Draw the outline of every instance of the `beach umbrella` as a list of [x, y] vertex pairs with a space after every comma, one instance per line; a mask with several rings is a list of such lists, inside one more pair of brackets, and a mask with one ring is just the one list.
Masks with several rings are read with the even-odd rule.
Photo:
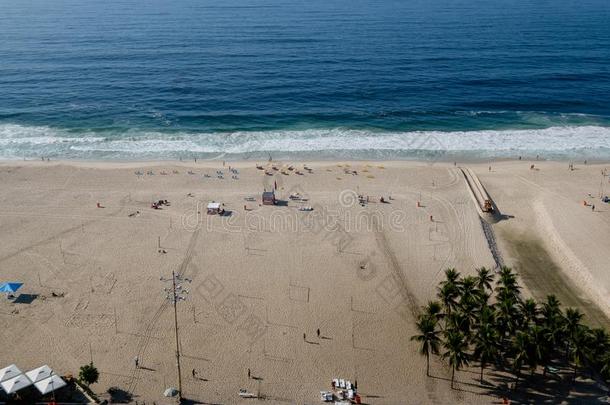
[[20, 374], [20, 375], [4, 381], [0, 383], [2, 387], [7, 394], [11, 394], [31, 385], [32, 383], [24, 374]]
[[21, 370], [14, 364], [13, 364], [0, 370], [0, 382], [10, 379], [22, 374]]
[[53, 375], [53, 371], [48, 365], [44, 365], [42, 366], [37, 368], [33, 370], [26, 372], [25, 375], [34, 383], [50, 377]]
[[52, 392], [67, 385], [67, 383], [60, 377], [54, 374], [47, 378], [34, 383], [35, 386], [42, 395], [44, 395]]
[[173, 397], [177, 395], [178, 394], [178, 390], [176, 388], [170, 387], [171, 388], [167, 388], [164, 392], [164, 396], [167, 397]]
[[13, 293], [17, 291], [23, 284], [24, 283], [14, 282], [8, 282], [0, 284], [0, 292], [11, 293]]

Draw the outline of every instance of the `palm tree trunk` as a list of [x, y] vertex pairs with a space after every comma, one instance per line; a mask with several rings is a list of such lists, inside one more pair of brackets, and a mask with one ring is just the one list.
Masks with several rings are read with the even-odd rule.
[[577, 367], [575, 363], [574, 367], [573, 378], [573, 383], [575, 380], [577, 372]]
[[426, 375], [428, 377], [430, 376], [429, 371], [429, 354], [427, 354], [426, 357], [427, 360]]

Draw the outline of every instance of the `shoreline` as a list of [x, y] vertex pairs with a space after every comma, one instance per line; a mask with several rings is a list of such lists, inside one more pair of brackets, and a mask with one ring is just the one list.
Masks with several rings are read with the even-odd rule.
[[464, 159], [460, 160], [444, 159], [431, 160], [427, 159], [391, 159], [387, 160], [379, 159], [333, 159], [310, 160], [302, 159], [274, 159], [270, 161], [263, 159], [258, 160], [252, 159], [241, 159], [231, 160], [215, 159], [179, 160], [170, 159], [166, 160], [160, 159], [148, 160], [98, 159], [52, 159], [48, 162], [34, 159], [21, 160], [17, 159], [0, 159], [0, 166], [17, 166], [21, 165], [34, 166], [65, 165], [69, 166], [98, 168], [105, 166], [113, 168], [128, 168], [162, 166], [205, 167], [216, 167], [223, 164], [241, 168], [256, 164], [264, 165], [269, 164], [305, 164], [318, 167], [325, 166], [331, 166], [344, 163], [361, 165], [370, 164], [395, 166], [400, 165], [417, 166], [421, 165], [428, 166], [440, 165], [450, 167], [468, 165], [482, 166], [492, 164], [519, 163], [535, 163], [568, 164], [573, 163], [577, 166], [589, 166], [610, 165], [610, 160], [596, 159], [586, 159], [587, 165], [582, 161], [576, 161], [568, 159], [537, 159], [534, 157], [522, 158]]

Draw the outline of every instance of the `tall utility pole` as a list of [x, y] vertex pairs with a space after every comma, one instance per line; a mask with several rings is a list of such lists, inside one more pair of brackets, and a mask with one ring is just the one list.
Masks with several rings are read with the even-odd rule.
[[172, 271], [172, 279], [167, 279], [161, 278], [161, 281], [167, 282], [171, 281], [172, 285], [171, 289], [164, 289], [167, 295], [166, 298], [173, 304], [174, 314], [175, 339], [176, 347], [176, 356], [178, 380], [178, 398], [180, 402], [182, 399], [182, 381], [181, 376], [180, 353], [180, 346], [178, 322], [177, 311], [177, 303], [181, 300], [186, 300], [186, 295], [189, 291], [183, 288], [181, 283], [185, 281], [190, 283], [191, 279], [184, 278]]

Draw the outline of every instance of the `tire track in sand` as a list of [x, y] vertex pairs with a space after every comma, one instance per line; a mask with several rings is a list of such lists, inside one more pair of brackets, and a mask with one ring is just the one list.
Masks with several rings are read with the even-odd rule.
[[394, 252], [390, 246], [386, 236], [378, 222], [377, 217], [373, 217], [373, 225], [375, 230], [375, 237], [377, 245], [380, 250], [384, 255], [389, 263], [396, 282], [397, 281], [401, 284], [399, 285], [401, 294], [407, 301], [409, 305], [409, 309], [415, 319], [419, 314], [419, 304], [414, 294], [410, 289], [403, 271], [402, 270], [399, 262]]
[[[161, 304], [153, 315], [151, 319], [145, 327], [137, 346], [137, 358], [141, 360], [149, 345], [152, 338], [152, 334], [159, 320], [166, 309], [172, 305], [169, 301], [164, 299], [163, 303]], [[200, 233], [201, 227], [199, 227], [193, 232], [183, 259], [176, 272], [177, 275], [183, 275], [191, 261], [194, 254], [194, 249]], [[133, 394], [140, 380], [140, 369], [135, 367], [131, 375], [131, 379], [128, 386], [127, 391]]]

